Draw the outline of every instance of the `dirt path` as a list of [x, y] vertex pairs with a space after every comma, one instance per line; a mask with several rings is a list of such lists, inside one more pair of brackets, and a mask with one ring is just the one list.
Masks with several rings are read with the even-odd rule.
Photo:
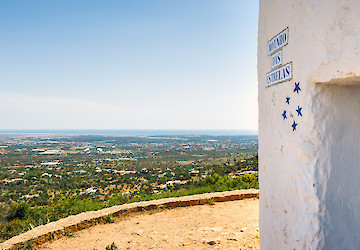
[[175, 209], [154, 211], [138, 213], [125, 218], [116, 220], [115, 223], [109, 224], [99, 225], [76, 233], [72, 236], [62, 238], [53, 242], [42, 245], [40, 249], [104, 249], [113, 242], [121, 249], [172, 249], [177, 248], [200, 249], [209, 249], [213, 248], [222, 249], [259, 249], [258, 214], [259, 210], [257, 198], [226, 202], [217, 203], [214, 205], [207, 205], [187, 207], [180, 207]]

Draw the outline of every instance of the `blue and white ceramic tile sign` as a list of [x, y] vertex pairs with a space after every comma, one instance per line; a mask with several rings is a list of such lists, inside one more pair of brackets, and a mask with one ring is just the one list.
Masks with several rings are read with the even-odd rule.
[[282, 50], [280, 50], [272, 55], [271, 56], [271, 69], [273, 69], [277, 68], [277, 67], [282, 65]]
[[272, 85], [292, 79], [292, 63], [290, 62], [279, 68], [269, 72], [269, 73], [266, 74], [266, 87], [268, 87]]
[[268, 87], [282, 82], [291, 80], [293, 76], [293, 69], [292, 62], [286, 63], [288, 64], [283, 65], [283, 52], [282, 48], [288, 44], [289, 38], [289, 28], [287, 27], [267, 42], [267, 48], [268, 56], [270, 56], [270, 61], [271, 71], [266, 74], [265, 86]]
[[268, 42], [267, 48], [268, 52], [268, 56], [272, 54], [276, 51], [280, 49], [284, 46], [288, 44], [289, 34], [289, 29], [288, 27], [286, 28], [271, 39]]

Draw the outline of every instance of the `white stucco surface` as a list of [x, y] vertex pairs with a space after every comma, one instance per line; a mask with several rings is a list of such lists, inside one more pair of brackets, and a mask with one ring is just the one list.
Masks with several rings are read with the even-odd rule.
[[[358, 188], [360, 173], [360, 0], [291, 0], [260, 0], [258, 44], [259, 117], [260, 214], [260, 242], [262, 249], [360, 249], [360, 212], [357, 211], [360, 206], [360, 192]], [[282, 48], [282, 65], [292, 62], [292, 79], [265, 88], [265, 76], [271, 69], [267, 46], [268, 41], [288, 26], [289, 36], [288, 44]], [[300, 91], [294, 93], [295, 83], [299, 83]], [[292, 125], [294, 121], [297, 125], [294, 132]], [[301, 116], [295, 111], [301, 107]], [[285, 120], [282, 115], [285, 110], [287, 118]], [[288, 96], [289, 104], [285, 103]]]

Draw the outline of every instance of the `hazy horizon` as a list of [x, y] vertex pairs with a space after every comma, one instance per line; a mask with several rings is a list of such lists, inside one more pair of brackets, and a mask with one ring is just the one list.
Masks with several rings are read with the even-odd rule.
[[140, 130], [134, 129], [123, 129], [119, 130], [103, 129], [77, 130], [73, 129], [55, 130], [29, 129], [15, 130], [11, 130], [0, 129], [0, 134], [48, 134], [71, 135], [109, 135], [132, 136], [166, 136], [187, 135], [191, 136], [196, 135], [222, 136], [244, 136], [248, 135], [257, 136], [259, 131], [255, 130], [221, 130], [193, 129], [185, 129], [181, 130], [177, 129], [156, 129], [148, 130], [144, 129]]

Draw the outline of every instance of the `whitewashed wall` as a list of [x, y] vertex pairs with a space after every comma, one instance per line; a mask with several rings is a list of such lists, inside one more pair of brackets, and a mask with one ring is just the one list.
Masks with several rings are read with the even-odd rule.
[[[360, 249], [360, 0], [260, 0], [258, 47], [259, 117], [260, 208], [260, 243], [262, 249]], [[269, 87], [265, 87], [265, 76], [271, 70], [267, 47], [268, 41], [288, 26], [289, 30], [288, 43], [282, 49], [282, 65], [292, 61], [292, 79]], [[300, 91], [294, 93], [295, 83], [299, 84]], [[281, 115], [286, 111], [287, 120]], [[296, 125], [294, 132], [292, 126], [295, 121]], [[302, 117], [297, 113], [300, 107]], [[288, 96], [289, 104], [285, 102]]]

